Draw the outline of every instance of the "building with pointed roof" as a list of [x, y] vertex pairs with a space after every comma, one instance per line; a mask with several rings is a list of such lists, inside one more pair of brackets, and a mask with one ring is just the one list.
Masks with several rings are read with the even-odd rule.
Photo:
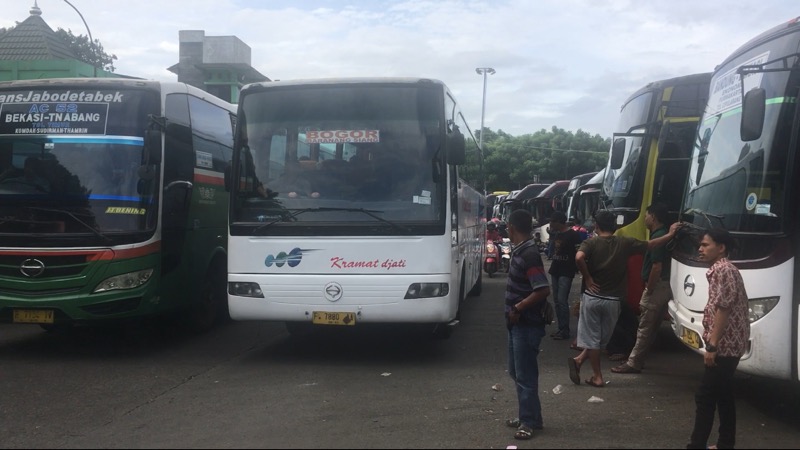
[[30, 11], [30, 16], [15, 27], [0, 37], [0, 81], [49, 78], [96, 77], [125, 77], [121, 75], [108, 72], [79, 60], [66, 43], [58, 37], [42, 17], [42, 12], [36, 1]]

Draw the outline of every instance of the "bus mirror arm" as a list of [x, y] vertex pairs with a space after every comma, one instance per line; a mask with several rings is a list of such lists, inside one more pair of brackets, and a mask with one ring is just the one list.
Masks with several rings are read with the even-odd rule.
[[432, 174], [433, 182], [438, 184], [441, 179], [442, 175], [442, 167], [441, 162], [438, 157], [431, 160], [432, 166]]

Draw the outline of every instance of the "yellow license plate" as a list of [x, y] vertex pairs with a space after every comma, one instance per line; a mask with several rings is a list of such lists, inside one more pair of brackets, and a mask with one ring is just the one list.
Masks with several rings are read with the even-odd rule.
[[322, 325], [337, 325], [354, 326], [356, 321], [355, 313], [349, 312], [325, 312], [315, 311], [313, 314], [312, 323]]
[[689, 346], [695, 349], [699, 349], [701, 346], [701, 339], [699, 334], [690, 329], [684, 327], [682, 328], [681, 339], [682, 341]]
[[41, 310], [33, 309], [35, 310], [18, 309], [13, 311], [13, 323], [51, 324], [54, 324], [54, 310]]

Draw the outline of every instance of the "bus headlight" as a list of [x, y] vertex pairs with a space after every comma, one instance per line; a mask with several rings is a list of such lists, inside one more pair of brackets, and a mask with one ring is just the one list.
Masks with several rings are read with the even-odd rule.
[[748, 299], [748, 304], [749, 322], [752, 323], [762, 318], [776, 306], [780, 297], [767, 297], [763, 298]]
[[146, 283], [151, 277], [154, 269], [143, 270], [114, 276], [106, 279], [97, 285], [93, 292], [94, 293], [106, 292], [116, 290], [124, 290], [136, 288]]
[[449, 287], [448, 283], [414, 283], [410, 285], [404, 298], [407, 299], [414, 299], [446, 296], [449, 292]]
[[264, 298], [263, 292], [261, 289], [259, 284], [254, 282], [228, 282], [228, 293], [231, 295], [246, 297], [260, 298]]

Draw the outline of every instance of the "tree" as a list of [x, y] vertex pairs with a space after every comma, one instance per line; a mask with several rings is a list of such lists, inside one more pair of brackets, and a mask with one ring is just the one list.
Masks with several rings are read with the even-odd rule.
[[[98, 38], [94, 42], [90, 43], [89, 38], [83, 35], [74, 35], [70, 30], [66, 30], [59, 28], [55, 33], [57, 37], [64, 41], [72, 52], [74, 53], [77, 59], [93, 66], [110, 72], [114, 72], [115, 68], [112, 62], [118, 59], [116, 55], [106, 53]], [[0, 28], [0, 38], [15, 28], [13, 27]]]
[[71, 51], [76, 55], [77, 59], [93, 66], [110, 72], [114, 72], [115, 68], [112, 62], [118, 59], [116, 55], [112, 54], [110, 55], [106, 53], [98, 38], [94, 42], [90, 42], [89, 38], [83, 35], [74, 35], [70, 30], [66, 30], [59, 28], [56, 32], [57, 36], [67, 43]]
[[[577, 175], [602, 170], [607, 161], [611, 141], [598, 135], [592, 136], [581, 130], [573, 133], [554, 126], [550, 131], [543, 129], [535, 133], [514, 137], [500, 130], [496, 132], [486, 129], [483, 139], [484, 149], [484, 173], [486, 180], [487, 191], [520, 189], [534, 182], [548, 183], [553, 181], [569, 179]], [[477, 173], [477, 158], [468, 158], [467, 163], [462, 171], [472, 174]]]

